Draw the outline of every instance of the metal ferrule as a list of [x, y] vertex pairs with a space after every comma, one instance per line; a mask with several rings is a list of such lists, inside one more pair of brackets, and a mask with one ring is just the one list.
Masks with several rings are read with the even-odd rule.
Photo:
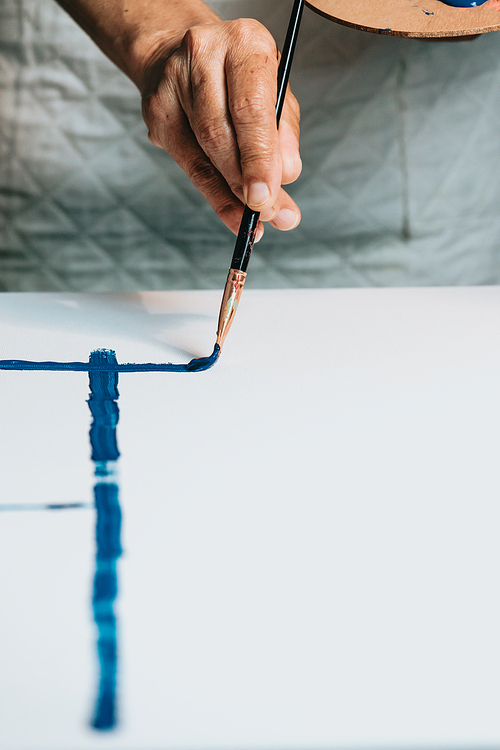
[[221, 348], [228, 333], [237, 309], [247, 274], [246, 272], [230, 269], [227, 280], [222, 301], [217, 331], [217, 343]]

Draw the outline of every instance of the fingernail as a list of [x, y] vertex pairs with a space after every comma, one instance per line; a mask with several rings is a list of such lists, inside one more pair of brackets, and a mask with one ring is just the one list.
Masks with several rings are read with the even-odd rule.
[[272, 222], [278, 229], [283, 230], [290, 230], [294, 228], [299, 222], [300, 218], [297, 213], [290, 209], [282, 209], [276, 216]]
[[254, 243], [255, 244], [257, 244], [262, 238], [264, 234], [264, 230], [262, 228], [258, 228], [256, 232]]
[[257, 208], [267, 202], [271, 196], [270, 190], [267, 184], [258, 182], [251, 184], [248, 190], [246, 198], [247, 204], [253, 208]]

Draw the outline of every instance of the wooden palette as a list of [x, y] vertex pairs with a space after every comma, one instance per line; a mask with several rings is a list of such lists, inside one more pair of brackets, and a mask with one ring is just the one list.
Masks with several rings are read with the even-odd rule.
[[500, 29], [500, 0], [490, 0], [477, 8], [460, 8], [449, 6], [439, 0], [306, 0], [307, 5], [316, 12], [338, 23], [374, 33], [408, 37], [451, 37], [475, 35]]

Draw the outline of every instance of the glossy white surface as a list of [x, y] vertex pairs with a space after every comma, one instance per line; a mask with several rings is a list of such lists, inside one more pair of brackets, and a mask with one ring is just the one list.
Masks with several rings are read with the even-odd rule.
[[[0, 512], [0, 749], [5, 750], [203, 750], [477, 748], [500, 746], [500, 633], [499, 576], [500, 484], [498, 470], [500, 410], [500, 288], [484, 288], [246, 292], [220, 362], [207, 374], [120, 374], [119, 426], [124, 555], [119, 562], [119, 729], [103, 737], [88, 727], [96, 685], [95, 635], [90, 604], [94, 561], [94, 511]], [[115, 348], [119, 361], [181, 361], [211, 352], [219, 291], [132, 295], [0, 295], [0, 357], [5, 358], [86, 360], [92, 348]], [[88, 383], [86, 374], [0, 373], [1, 504], [92, 500], [92, 465], [89, 459]]]

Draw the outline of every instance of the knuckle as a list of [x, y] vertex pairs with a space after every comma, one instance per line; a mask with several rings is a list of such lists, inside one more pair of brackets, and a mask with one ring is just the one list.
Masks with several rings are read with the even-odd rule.
[[189, 178], [201, 191], [212, 188], [219, 182], [219, 173], [212, 163], [204, 156], [198, 155], [190, 161], [187, 165], [186, 171]]
[[235, 180], [230, 177], [226, 178], [227, 183], [232, 193], [236, 196], [243, 196], [243, 186], [241, 177], [241, 173]]
[[186, 32], [183, 39], [182, 45], [188, 53], [190, 57], [195, 57], [206, 45], [209, 37], [207, 33], [207, 27], [201, 26], [191, 26]]
[[213, 119], [212, 121], [207, 121], [199, 125], [199, 135], [200, 145], [208, 147], [217, 152], [218, 152], [228, 149], [228, 138], [229, 134], [227, 124]]
[[280, 160], [279, 152], [277, 148], [273, 148], [269, 145], [265, 145], [257, 140], [253, 140], [247, 144], [240, 144], [240, 161], [244, 170], [259, 173], [272, 173], [278, 169]]
[[256, 124], [265, 124], [270, 120], [269, 107], [263, 100], [256, 97], [253, 98], [245, 97], [244, 98], [235, 100], [232, 104], [231, 108], [233, 120], [235, 125]]
[[162, 82], [160, 84], [159, 90], [169, 91], [174, 84], [175, 81], [183, 81], [186, 75], [186, 66], [180, 50], [177, 50], [169, 56], [164, 65]]
[[190, 27], [185, 33], [183, 38], [182, 45], [189, 50], [196, 48], [199, 37], [197, 27]]
[[269, 31], [260, 23], [253, 19], [239, 19], [229, 22], [227, 38], [228, 52], [228, 58], [231, 62], [231, 66], [235, 69], [243, 68], [249, 73], [262, 77], [262, 75], [275, 75], [278, 63], [278, 53], [276, 43]]
[[237, 40], [244, 42], [251, 41], [254, 43], [256, 38], [260, 38], [267, 41], [270, 45], [275, 46], [274, 40], [269, 32], [261, 23], [254, 19], [248, 18], [240, 18], [233, 21], [229, 22], [229, 28], [232, 36]]
[[216, 206], [215, 210], [220, 219], [225, 223], [229, 223], [233, 217], [236, 210], [236, 206], [234, 202], [225, 200]]

